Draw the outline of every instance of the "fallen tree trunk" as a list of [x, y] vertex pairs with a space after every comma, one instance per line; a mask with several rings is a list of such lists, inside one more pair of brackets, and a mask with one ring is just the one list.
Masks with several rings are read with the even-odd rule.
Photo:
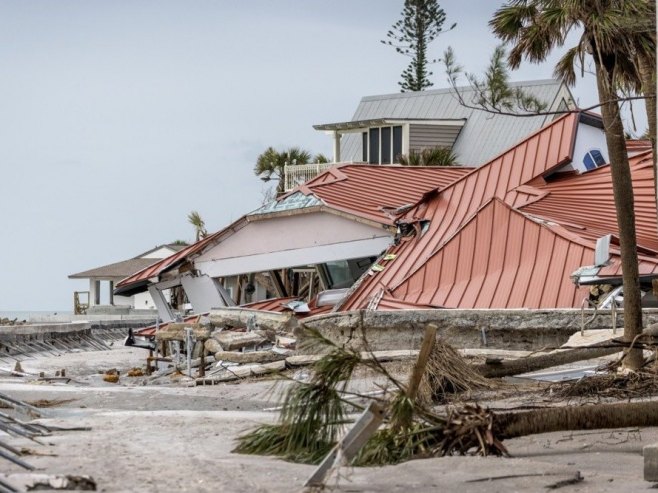
[[559, 431], [585, 430], [649, 426], [658, 426], [658, 400], [649, 402], [641, 402], [559, 407], [520, 412], [496, 414], [494, 421], [494, 434], [499, 439], [508, 439], [522, 436]]
[[499, 361], [477, 365], [475, 369], [484, 376], [490, 378], [499, 378], [527, 373], [571, 363], [605, 356], [619, 352], [624, 348], [622, 347], [611, 347], [601, 347], [593, 346], [577, 349], [567, 349], [538, 356], [504, 361]]
[[[417, 356], [419, 352], [418, 350], [393, 350], [389, 351], [361, 352], [361, 359], [364, 361], [370, 361], [374, 360], [380, 362], [386, 362], [411, 360]], [[309, 354], [311, 355], [302, 354], [287, 357], [286, 362], [291, 366], [307, 366], [315, 363], [327, 355], [325, 354]]]

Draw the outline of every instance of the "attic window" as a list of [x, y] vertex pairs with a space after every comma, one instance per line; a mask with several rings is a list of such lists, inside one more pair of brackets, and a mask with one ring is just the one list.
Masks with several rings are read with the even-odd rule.
[[583, 163], [585, 167], [588, 171], [595, 169], [601, 166], [606, 164], [605, 159], [599, 149], [590, 149], [585, 155], [583, 159]]

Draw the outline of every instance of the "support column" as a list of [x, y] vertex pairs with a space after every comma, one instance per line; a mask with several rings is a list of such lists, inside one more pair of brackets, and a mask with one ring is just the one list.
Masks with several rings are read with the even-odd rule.
[[340, 144], [342, 136], [338, 131], [334, 131], [333, 134], [334, 139], [333, 146], [333, 154], [334, 160], [333, 158], [334, 163], [338, 163], [341, 162], [341, 146]]
[[90, 281], [90, 287], [89, 302], [90, 306], [95, 306], [100, 305], [100, 281], [96, 279], [92, 278]]
[[114, 304], [114, 297], [113, 293], [114, 287], [114, 281], [110, 280], [109, 283], [109, 303], [112, 307]]

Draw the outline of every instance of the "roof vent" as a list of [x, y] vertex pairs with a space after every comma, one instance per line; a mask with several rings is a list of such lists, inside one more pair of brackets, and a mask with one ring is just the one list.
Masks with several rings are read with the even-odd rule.
[[612, 235], [608, 234], [599, 238], [596, 243], [595, 256], [594, 262], [597, 267], [606, 265], [610, 258], [610, 246]]

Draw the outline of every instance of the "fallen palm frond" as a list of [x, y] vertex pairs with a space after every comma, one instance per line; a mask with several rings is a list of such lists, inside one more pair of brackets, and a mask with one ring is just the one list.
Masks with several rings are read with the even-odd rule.
[[455, 393], [470, 392], [477, 390], [488, 390], [493, 389], [500, 385], [477, 372], [472, 365], [469, 365], [455, 349], [440, 340], [436, 340], [429, 358], [426, 370], [421, 381], [418, 397], [420, 402], [427, 405], [444, 402], [447, 396]]
[[310, 382], [296, 382], [290, 385], [285, 392], [282, 401], [282, 408], [278, 424], [261, 426], [239, 438], [239, 443], [235, 451], [241, 453], [275, 455], [296, 461], [314, 463], [320, 460], [335, 443], [347, 422], [347, 403], [342, 395], [360, 358], [357, 353], [342, 350], [334, 347], [332, 351], [316, 363]]
[[432, 399], [444, 400], [445, 392], [457, 392], [493, 387], [486, 379], [468, 367], [457, 352], [446, 344], [437, 341], [432, 347], [427, 365], [423, 366], [423, 377], [418, 394], [410, 390], [390, 374], [384, 366], [374, 358], [363, 357], [360, 352], [339, 346], [316, 331], [309, 331], [306, 345], [320, 345], [327, 354], [315, 363], [310, 382], [293, 382], [283, 394], [279, 423], [261, 426], [239, 437], [235, 452], [278, 456], [299, 462], [316, 463], [331, 449], [346, 428], [348, 413], [359, 407], [349, 398], [359, 395], [347, 388], [355, 369], [360, 366], [368, 368], [385, 377], [393, 390], [385, 394], [382, 399], [387, 409], [386, 423], [369, 440], [353, 462], [359, 465], [378, 465], [402, 462], [411, 458], [452, 454], [478, 453], [484, 455], [505, 453], [504, 448], [492, 436], [490, 413], [477, 407], [468, 407], [447, 417], [440, 416], [427, 409]]
[[593, 398], [599, 401], [606, 398], [617, 399], [628, 399], [638, 397], [645, 397], [658, 394], [658, 374], [654, 371], [645, 369], [636, 372], [620, 373], [604, 373], [581, 378], [575, 381], [555, 383], [546, 388], [545, 392], [552, 397], [567, 399], [578, 398]]

